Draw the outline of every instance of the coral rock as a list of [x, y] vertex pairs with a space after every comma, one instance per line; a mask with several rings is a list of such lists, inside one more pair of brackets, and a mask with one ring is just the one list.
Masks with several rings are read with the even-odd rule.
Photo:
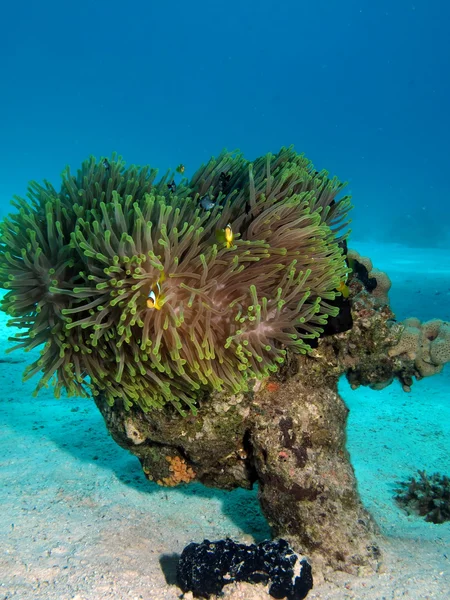
[[417, 318], [408, 318], [401, 325], [403, 326], [398, 343], [387, 351], [390, 357], [405, 355], [414, 362], [415, 369], [420, 377], [430, 376], [440, 372], [444, 364], [450, 361], [450, 327], [449, 323], [439, 320], [433, 320], [422, 323]]

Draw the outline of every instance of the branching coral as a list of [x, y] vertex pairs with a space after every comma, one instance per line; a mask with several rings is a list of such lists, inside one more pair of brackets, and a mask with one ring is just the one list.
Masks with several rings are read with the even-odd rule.
[[[29, 201], [16, 199], [17, 213], [1, 223], [0, 284], [9, 290], [1, 307], [14, 318], [9, 324], [25, 329], [11, 338], [26, 350], [45, 344], [40, 358], [27, 369], [27, 376], [43, 371], [38, 389], [53, 379], [58, 394], [64, 388], [70, 394], [103, 393], [111, 404], [118, 398], [128, 407], [137, 403], [144, 411], [171, 403], [181, 410], [183, 404], [195, 409], [195, 401], [202, 389], [227, 390], [234, 393], [247, 389], [249, 380], [266, 376], [283, 362], [287, 347], [299, 352], [309, 351], [308, 341], [320, 335], [328, 316], [338, 313], [332, 302], [348, 268], [339, 245], [350, 204], [348, 198], [336, 201], [342, 186], [336, 179], [328, 180], [326, 172], [316, 173], [308, 159], [284, 148], [277, 156], [268, 155], [250, 164], [238, 153], [223, 153], [198, 171], [190, 183], [184, 180], [174, 193], [166, 178], [155, 184], [155, 170], [126, 167], [121, 159], [85, 162], [76, 178], [66, 169], [60, 193], [50, 186], [30, 185]], [[235, 236], [230, 244], [219, 243], [215, 235], [229, 225]], [[214, 198], [214, 209], [205, 212], [198, 201], [206, 192]]]

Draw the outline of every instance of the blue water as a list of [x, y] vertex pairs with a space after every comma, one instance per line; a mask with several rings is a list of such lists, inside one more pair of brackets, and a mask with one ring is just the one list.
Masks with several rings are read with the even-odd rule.
[[450, 54], [448, 36], [450, 5], [445, 0], [305, 1], [233, 0], [226, 2], [173, 0], [169, 2], [105, 0], [68, 2], [24, 0], [2, 4], [0, 46], [0, 167], [0, 214], [6, 213], [12, 194], [24, 194], [28, 180], [46, 178], [55, 182], [66, 163], [76, 167], [87, 155], [108, 155], [115, 149], [130, 163], [149, 163], [164, 170], [183, 161], [190, 175], [198, 165], [223, 148], [240, 148], [250, 159], [292, 143], [318, 165], [348, 182], [355, 204], [353, 229], [356, 240], [399, 241], [414, 246], [449, 245], [450, 181], [448, 177], [450, 126]]

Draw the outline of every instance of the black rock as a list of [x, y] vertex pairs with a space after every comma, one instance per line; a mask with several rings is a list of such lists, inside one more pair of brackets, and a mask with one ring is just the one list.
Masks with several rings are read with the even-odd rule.
[[190, 543], [182, 552], [177, 569], [177, 583], [183, 592], [192, 591], [195, 597], [208, 598], [213, 594], [221, 594], [224, 584], [242, 581], [266, 584], [270, 582], [269, 594], [276, 599], [300, 600], [304, 599], [313, 586], [311, 565], [304, 559], [300, 562], [301, 566], [300, 576], [294, 577], [294, 566], [298, 558], [285, 540], [266, 541], [256, 545], [240, 544], [228, 539], [212, 542], [205, 540], [201, 543]]

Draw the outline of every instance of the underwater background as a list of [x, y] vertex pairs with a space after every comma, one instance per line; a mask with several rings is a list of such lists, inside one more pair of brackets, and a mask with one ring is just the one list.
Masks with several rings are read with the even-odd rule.
[[346, 182], [354, 198], [353, 229], [355, 240], [396, 241], [415, 247], [450, 245], [449, 218], [450, 61], [448, 34], [450, 6], [445, 0], [313, 1], [287, 0], [169, 1], [87, 1], [67, 2], [26, 0], [19, 3], [6, 2], [2, 5], [0, 126], [1, 136], [0, 210], [3, 215], [13, 194], [23, 194], [29, 179], [57, 181], [64, 165], [78, 166], [88, 155], [109, 155], [116, 150], [128, 163], [149, 164], [164, 170], [183, 162], [188, 176], [224, 147], [240, 149], [249, 159], [292, 143], [312, 160], [318, 169], [325, 168]]
[[[223, 148], [239, 148], [249, 160], [292, 144], [321, 168], [346, 181], [353, 200], [351, 246], [391, 276], [390, 303], [398, 318], [450, 319], [450, 44], [449, 40], [450, 4], [444, 0], [310, 1], [145, 1], [26, 1], [2, 3], [0, 46], [0, 219], [8, 213], [13, 195], [25, 195], [28, 181], [47, 179], [57, 187], [61, 171], [68, 163], [74, 171], [88, 155], [109, 156], [116, 150], [127, 162], [158, 167], [161, 173], [183, 162], [187, 176]], [[0, 382], [7, 402], [0, 403], [0, 453], [0, 511], [4, 517], [0, 584], [9, 598], [126, 598], [172, 598], [157, 568], [151, 565], [146, 579], [139, 570], [142, 549], [153, 534], [157, 541], [151, 550], [155, 566], [160, 554], [179, 551], [191, 539], [250, 536], [259, 541], [269, 535], [253, 494], [239, 490], [230, 494], [196, 486], [167, 492], [146, 481], [136, 461], [108, 439], [101, 417], [90, 399], [54, 400], [50, 389], [31, 400], [35, 382], [20, 384], [25, 359], [17, 352], [12, 363], [0, 364]], [[363, 500], [391, 541], [398, 558], [398, 580], [379, 580], [384, 596], [397, 599], [396, 591], [416, 586], [414, 598], [444, 598], [450, 573], [447, 556], [450, 539], [450, 524], [434, 525], [404, 515], [392, 501], [394, 483], [420, 469], [450, 474], [450, 370], [448, 364], [441, 375], [417, 382], [408, 396], [395, 384], [380, 392], [362, 388], [353, 392], [345, 381], [339, 390], [351, 409], [347, 439]], [[103, 562], [107, 580], [119, 571], [131, 589], [129, 597], [117, 582], [104, 588], [85, 565]], [[345, 598], [380, 598], [357, 583]], [[414, 565], [425, 556], [431, 566], [412, 584]], [[310, 598], [344, 598], [342, 588], [331, 587]], [[2, 313], [0, 327], [2, 355], [8, 344], [7, 317]], [[113, 546], [122, 559], [109, 556]], [[84, 584], [76, 579], [85, 567]]]

